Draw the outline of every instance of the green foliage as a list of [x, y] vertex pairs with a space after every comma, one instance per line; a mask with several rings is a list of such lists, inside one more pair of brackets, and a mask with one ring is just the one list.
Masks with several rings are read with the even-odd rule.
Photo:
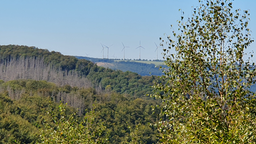
[[[36, 143], [39, 139], [40, 131], [39, 129], [44, 127], [44, 122], [50, 120], [49, 116], [46, 115], [47, 111], [54, 111], [54, 110], [57, 105], [51, 102], [50, 102], [48, 98], [46, 98], [35, 96], [25, 96], [18, 101], [11, 100], [9, 97], [4, 94], [0, 94], [0, 143]], [[68, 110], [70, 114], [70, 107]], [[52, 108], [54, 109], [50, 109], [50, 107]]]
[[[119, 70], [113, 70], [106, 68], [100, 67], [93, 63], [89, 61], [82, 59], [78, 59], [74, 57], [70, 56], [65, 56], [59, 53], [54, 51], [50, 52], [48, 50], [40, 49], [33, 47], [13, 45], [0, 45], [0, 64], [6, 64], [12, 60], [23, 61], [33, 58], [33, 61], [40, 59], [42, 59], [45, 65], [50, 65], [53, 69], [57, 69], [63, 72], [67, 73], [71, 71], [75, 71], [78, 72], [79, 77], [82, 76], [87, 78], [91, 83], [93, 87], [103, 89], [108, 85], [111, 85], [113, 91], [124, 94], [128, 94], [132, 96], [139, 97], [143, 97], [147, 94], [152, 92], [152, 88], [153, 82], [156, 78], [156, 77], [147, 76], [143, 77], [135, 73], [129, 72], [123, 72]], [[38, 64], [34, 67], [42, 67], [42, 65]], [[33, 84], [29, 86], [33, 89]], [[16, 75], [11, 77], [17, 77]], [[38, 85], [34, 85], [35, 87]]]
[[[244, 51], [253, 41], [250, 37], [250, 30], [248, 27], [249, 15], [248, 11], [244, 11], [238, 10], [232, 11], [232, 3], [228, 0], [209, 0], [205, 1], [199, 0], [201, 6], [194, 8], [192, 16], [187, 22], [183, 21], [184, 16], [181, 16], [181, 21], [178, 21], [178, 32], [172, 31], [173, 39], [168, 35], [168, 41], [169, 49], [164, 49], [164, 53], [166, 60], [166, 65], [170, 67], [162, 78], [164, 82], [155, 85], [156, 90], [155, 97], [162, 99], [163, 105], [161, 114], [162, 119], [158, 124], [161, 140], [164, 143], [255, 143], [256, 128], [255, 107], [255, 93], [249, 91], [250, 86], [255, 83], [255, 79], [256, 71], [253, 63], [244, 60], [245, 55]], [[173, 48], [177, 51], [175, 55], [168, 52]]]
[[33, 91], [37, 90], [48, 89], [55, 89], [58, 87], [53, 83], [52, 83], [45, 81], [28, 80], [12, 80], [14, 81], [9, 81], [1, 84], [5, 88], [9, 87], [16, 90], [19, 89], [19, 90], [24, 89]]
[[71, 143], [69, 144], [78, 143], [103, 143], [107, 141], [109, 139], [102, 137], [101, 137], [104, 130], [105, 130], [105, 126], [100, 122], [95, 123], [95, 118], [96, 120], [97, 115], [95, 112], [91, 111], [84, 116], [83, 120], [79, 123], [76, 118], [75, 120], [74, 114], [70, 116], [66, 119], [65, 116], [66, 118], [65, 110], [66, 112], [66, 106], [62, 104], [59, 105], [60, 118], [59, 120], [55, 113], [50, 114], [53, 120], [56, 125], [55, 127], [46, 124], [46, 129], [43, 130], [41, 135], [40, 136], [42, 143]]
[[27, 121], [23, 119], [19, 116], [12, 115], [8, 114], [0, 114], [0, 122], [1, 120], [0, 129], [0, 135], [1, 143], [31, 143], [36, 141], [38, 137], [38, 133], [35, 127], [32, 125]]
[[96, 68], [92, 70], [87, 77], [89, 79], [93, 81], [91, 82], [95, 85], [99, 84], [101, 86], [100, 87], [104, 88], [109, 85], [111, 85], [113, 91], [119, 93], [124, 94], [124, 93], [137, 97], [142, 97], [152, 92], [152, 88], [149, 86], [153, 85], [153, 81], [157, 78], [156, 77], [146, 76], [143, 77], [135, 73], [129, 72], [125, 72], [119, 71], [121, 70], [116, 71], [109, 69], [104, 69], [103, 67], [101, 71], [98, 67], [94, 67]]
[[37, 134], [36, 128], [27, 121], [23, 119], [22, 118], [21, 116], [11, 114], [17, 110], [17, 107], [14, 107], [13, 103], [14, 103], [11, 99], [6, 96], [2, 94], [0, 94], [0, 143], [20, 143], [21, 141], [27, 143], [29, 143], [35, 141], [37, 138], [38, 132]]
[[[135, 142], [133, 143], [156, 143], [157, 141], [156, 134], [156, 130], [149, 124], [156, 121], [156, 114], [152, 114], [151, 106], [157, 104], [153, 101], [146, 101], [142, 99], [136, 99], [132, 101], [127, 101], [127, 99], [122, 96], [118, 94], [111, 94], [111, 101], [96, 105], [94, 108], [95, 111], [100, 111], [99, 116], [105, 123], [106, 129], [106, 133], [110, 134], [109, 143]], [[133, 136], [136, 135], [136, 138]]]
[[[156, 137], [156, 129], [149, 124], [156, 122], [156, 114], [152, 113], [151, 106], [156, 105], [156, 101], [146, 100], [139, 98], [135, 98], [109, 91], [99, 93], [93, 88], [82, 88], [72, 87], [68, 85], [62, 86], [57, 86], [51, 83], [45, 81], [25, 80], [12, 80], [4, 83], [0, 85], [0, 125], [1, 129], [0, 134], [0, 138], [3, 138], [2, 143], [9, 143], [34, 143], [38, 142], [53, 143], [59, 142], [66, 143], [74, 143], [78, 140], [82, 143], [90, 143], [94, 142], [101, 143], [156, 143], [158, 139]], [[14, 96], [15, 100], [10, 98]], [[78, 111], [74, 111], [76, 107]], [[11, 139], [7, 139], [9, 135]], [[62, 104], [67, 102], [67, 105]]]
[[[49, 52], [48, 50], [35, 48], [35, 47], [22, 46], [14, 45], [7, 45], [5, 46], [0, 46], [0, 59], [1, 63], [10, 61], [12, 59], [18, 60], [23, 57], [24, 58], [34, 57], [39, 58], [43, 58], [46, 64], [51, 64], [58, 68], [60, 68], [63, 70], [69, 70], [74, 69], [76, 68], [76, 64], [78, 60], [75, 57], [65, 56], [58, 52], [54, 52], [56, 51]], [[88, 61], [86, 61], [86, 63], [91, 63]]]

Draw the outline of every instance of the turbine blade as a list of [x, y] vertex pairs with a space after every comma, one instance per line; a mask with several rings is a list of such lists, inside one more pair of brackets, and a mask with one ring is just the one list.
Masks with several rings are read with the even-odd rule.
[[155, 44], [158, 49], [158, 46], [155, 42]]

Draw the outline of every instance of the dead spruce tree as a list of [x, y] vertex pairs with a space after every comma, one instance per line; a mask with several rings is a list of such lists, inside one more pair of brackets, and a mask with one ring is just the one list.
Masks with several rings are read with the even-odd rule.
[[[251, 32], [248, 27], [249, 15], [248, 11], [232, 10], [232, 2], [229, 0], [199, 0], [200, 6], [193, 9], [192, 17], [185, 21], [183, 15], [178, 23], [178, 31], [173, 31], [171, 36], [167, 37], [168, 48], [164, 50], [164, 54], [165, 62], [169, 69], [165, 70], [165, 75], [162, 77], [163, 83], [154, 85], [156, 90], [154, 97], [162, 99], [162, 119], [157, 125], [162, 143], [250, 143], [256, 142], [255, 94], [249, 90], [250, 86], [255, 83], [255, 72], [254, 63], [250, 62], [250, 58], [245, 60], [246, 55], [245, 50], [253, 41], [251, 38]], [[175, 49], [175, 54], [170, 53], [170, 49]], [[160, 38], [163, 45], [166, 41]]]
[[21, 79], [46, 80], [44, 81], [47, 81], [52, 82], [60, 86], [69, 85], [73, 87], [75, 86], [80, 87], [88, 88], [92, 86], [90, 81], [84, 76], [78, 72], [74, 70], [67, 71], [62, 71], [61, 68], [57, 68], [55, 67], [51, 64], [46, 64], [45, 65], [43, 57], [42, 59], [34, 57], [22, 57], [18, 59], [11, 58], [10, 60], [9, 60], [5, 62], [0, 62], [0, 79], [7, 81]]

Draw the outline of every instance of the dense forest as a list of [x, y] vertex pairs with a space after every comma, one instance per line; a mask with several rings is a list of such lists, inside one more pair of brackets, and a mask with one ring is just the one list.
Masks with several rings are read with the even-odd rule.
[[[1, 88], [0, 95], [0, 124], [1, 130], [0, 135], [1, 143], [28, 143], [43, 142], [39, 135], [43, 135], [47, 138], [49, 138], [49, 125], [56, 130], [61, 118], [61, 111], [58, 111], [59, 103], [67, 104], [65, 114], [62, 114], [67, 119], [75, 113], [76, 124], [82, 123], [82, 117], [91, 111], [98, 113], [94, 123], [102, 123], [106, 128], [103, 130], [101, 138], [108, 139], [108, 143], [123, 143], [132, 141], [132, 134], [136, 132], [139, 137], [137, 138], [136, 142], [149, 143], [154, 143], [158, 140], [155, 135], [156, 131], [150, 124], [157, 120], [156, 114], [152, 114], [151, 106], [155, 105], [157, 101], [149, 100], [144, 100], [139, 98], [129, 97], [113, 92], [107, 92], [98, 93], [94, 88], [84, 88], [72, 87], [68, 85], [62, 86], [57, 86], [56, 84], [44, 81], [28, 80], [15, 80], [6, 82], [2, 81], [0, 87]], [[73, 128], [75, 124], [72, 125]]]
[[[65, 56], [57, 52], [51, 52], [33, 47], [10, 45], [6, 46], [0, 46], [0, 80], [0, 122], [1, 131], [0, 134], [1, 143], [36, 143], [47, 142], [51, 143], [54, 138], [60, 140], [68, 138], [70, 133], [65, 128], [72, 127], [73, 133], [79, 133], [84, 136], [83, 140], [94, 142], [99, 141], [106, 143], [156, 143], [158, 139], [155, 134], [157, 129], [151, 125], [158, 119], [157, 114], [152, 112], [152, 107], [160, 102], [145, 95], [153, 91], [151, 87], [158, 78], [153, 76], [141, 76], [135, 73], [129, 72], [123, 72], [119, 70], [113, 70], [101, 67], [87, 60], [80, 60], [74, 57], [69, 56]], [[72, 125], [67, 125], [67, 122], [72, 122]], [[81, 125], [86, 128], [81, 130]], [[71, 139], [75, 140], [74, 134]], [[89, 126], [88, 120], [91, 122]]]
[[[131, 95], [137, 97], [145, 97], [146, 94], [152, 93], [152, 88], [153, 82], [158, 78], [155, 76], [141, 76], [135, 73], [127, 71], [128, 72], [123, 72], [119, 70], [114, 70], [97, 66], [97, 65], [92, 62], [82, 59], [78, 59], [74, 57], [70, 56], [65, 56], [59, 53], [54, 51], [50, 52], [48, 50], [40, 49], [34, 47], [11, 45], [2, 45], [0, 48], [0, 66], [3, 70], [0, 78], [6, 81], [18, 79], [27, 79], [44, 80], [54, 82], [58, 81], [58, 83], [65, 84], [70, 81], [65, 76], [69, 76], [72, 80], [74, 76], [83, 77], [83, 82], [79, 82], [83, 84], [89, 85], [97, 89], [103, 90], [107, 89], [118, 93]], [[82, 85], [80, 84], [69, 84], [75, 86]], [[64, 75], [66, 81], [63, 77]], [[66, 82], [62, 82], [63, 80]]]

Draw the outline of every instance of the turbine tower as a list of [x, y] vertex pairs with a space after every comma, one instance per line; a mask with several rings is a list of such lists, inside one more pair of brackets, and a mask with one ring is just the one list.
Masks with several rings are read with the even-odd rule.
[[155, 42], [156, 48], [156, 50], [155, 50], [157, 53], [157, 61], [158, 59], [158, 48], [159, 48], [157, 44]]
[[[109, 47], [105, 45], [105, 48], [107, 48], [107, 59], [109, 59]], [[111, 47], [113, 45], [112, 43]]]
[[123, 47], [122, 51], [124, 51], [124, 58], [123, 58], [125, 61], [125, 48], [127, 48], [127, 46], [125, 46], [122, 42]]
[[107, 60], [109, 57], [109, 47], [108, 46], [104, 46], [107, 48]]
[[104, 58], [104, 47], [101, 43], [103, 55], [103, 60]]
[[141, 40], [140, 43], [139, 47], [135, 48], [140, 50], [139, 55], [139, 59], [141, 59], [141, 48], [145, 49], [145, 48], [141, 46]]

